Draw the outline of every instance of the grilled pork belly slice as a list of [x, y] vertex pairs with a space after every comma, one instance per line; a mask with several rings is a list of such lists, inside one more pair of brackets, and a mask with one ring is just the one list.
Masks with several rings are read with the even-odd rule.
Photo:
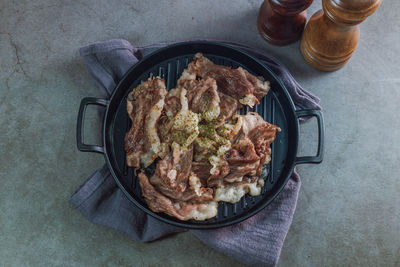
[[157, 164], [155, 175], [160, 178], [163, 182], [159, 184], [169, 188], [174, 191], [180, 192], [184, 192], [188, 184], [188, 179], [191, 172], [192, 159], [193, 155], [193, 149], [191, 145], [189, 148], [184, 148], [175, 143], [174, 142], [172, 153], [167, 155], [164, 159], [160, 160]]
[[165, 96], [167, 93], [164, 80], [158, 77], [155, 77], [142, 83], [131, 91], [127, 98], [127, 111], [132, 123], [130, 130], [126, 133], [124, 141], [124, 148], [126, 152], [126, 157], [127, 165], [131, 167], [140, 168], [141, 166], [146, 167], [150, 165], [159, 154], [164, 152], [165, 148], [161, 143], [158, 135], [156, 125], [163, 109]]
[[270, 89], [269, 82], [262, 79], [264, 78], [256, 77], [240, 67], [235, 69], [225, 66], [215, 64], [200, 53], [198, 53], [194, 56], [194, 60], [190, 63], [184, 73], [186, 77], [193, 77], [205, 79], [212, 78], [216, 80], [219, 91], [238, 100], [241, 104], [248, 105], [252, 107], [256, 104], [258, 104], [262, 97], [266, 95]]
[[166, 196], [157, 191], [154, 186], [150, 183], [148, 178], [144, 173], [140, 173], [138, 177], [139, 177], [139, 182], [142, 189], [142, 194], [146, 201], [150, 209], [154, 212], [164, 212], [171, 216], [175, 217], [181, 220], [188, 220], [192, 219], [199, 220], [203, 220], [217, 216], [217, 210], [218, 204], [214, 201], [210, 201], [202, 203], [196, 203], [181, 201], [172, 200]]
[[218, 119], [220, 121], [226, 121], [232, 118], [237, 112], [237, 110], [243, 107], [236, 99], [219, 91], [218, 92], [220, 100], [220, 115]]
[[282, 130], [277, 126], [264, 121], [262, 117], [258, 114], [254, 112], [251, 112], [243, 116], [243, 124], [241, 133], [239, 133], [240, 136], [244, 136], [250, 139], [254, 146], [256, 153], [260, 158], [260, 164], [258, 167], [256, 175], [260, 176], [262, 168], [265, 164], [269, 163], [271, 159], [271, 145], [276, 137], [276, 133]]

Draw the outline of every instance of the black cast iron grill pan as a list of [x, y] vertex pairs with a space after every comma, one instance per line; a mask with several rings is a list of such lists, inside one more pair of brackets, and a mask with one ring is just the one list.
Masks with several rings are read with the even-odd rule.
[[[116, 87], [110, 99], [86, 98], [82, 99], [78, 115], [77, 130], [77, 146], [80, 151], [103, 153], [108, 166], [113, 177], [120, 188], [130, 200], [143, 211], [160, 220], [176, 226], [194, 229], [209, 229], [227, 226], [240, 222], [254, 215], [265, 207], [279, 194], [286, 184], [295, 165], [305, 163], [321, 163], [323, 156], [324, 129], [322, 113], [317, 110], [304, 110], [296, 111], [288, 92], [282, 83], [272, 72], [269, 68], [253, 57], [240, 50], [224, 44], [204, 41], [200, 42], [189, 42], [173, 45], [160, 49], [144, 58], [129, 70]], [[271, 82], [271, 90], [261, 101], [261, 103], [252, 109], [247, 107], [239, 111], [243, 114], [250, 111], [256, 111], [268, 122], [278, 125], [281, 129], [272, 145], [272, 161], [266, 166], [265, 183], [261, 195], [256, 197], [246, 195], [236, 204], [220, 202], [218, 208], [218, 216], [204, 221], [182, 221], [163, 213], [155, 213], [149, 210], [145, 201], [141, 194], [140, 186], [132, 168], [127, 167], [125, 159], [124, 142], [124, 136], [131, 126], [131, 122], [126, 111], [126, 99], [129, 92], [143, 81], [150, 77], [159, 76], [165, 79], [168, 90], [174, 88], [178, 78], [197, 52], [201, 52], [214, 63], [235, 68], [240, 66], [257, 76], [262, 76]], [[102, 146], [84, 144], [83, 139], [83, 126], [86, 107], [91, 104], [104, 106], [106, 110], [103, 123], [103, 129]], [[316, 116], [318, 124], [318, 148], [316, 156], [296, 157], [299, 138], [299, 117]]]

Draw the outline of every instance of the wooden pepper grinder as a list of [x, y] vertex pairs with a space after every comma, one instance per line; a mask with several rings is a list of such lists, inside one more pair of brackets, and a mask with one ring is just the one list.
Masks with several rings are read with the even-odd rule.
[[359, 24], [376, 11], [383, 0], [322, 0], [323, 11], [319, 10], [312, 16], [307, 24], [302, 37], [300, 49], [306, 62], [315, 68], [324, 71], [333, 71], [342, 67], [351, 57], [357, 46], [360, 34]]
[[313, 0], [265, 0], [262, 4], [259, 10], [257, 25], [260, 35], [267, 41], [275, 45], [286, 45], [299, 40], [303, 31], [307, 18], [307, 14], [306, 9], [312, 4]]

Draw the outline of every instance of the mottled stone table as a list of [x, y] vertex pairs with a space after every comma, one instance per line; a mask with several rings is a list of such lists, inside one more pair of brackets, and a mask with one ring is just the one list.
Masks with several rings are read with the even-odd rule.
[[[324, 73], [314, 70], [303, 61], [297, 43], [284, 47], [274, 47], [261, 40], [256, 28], [256, 15], [262, 0], [185, 1], [181, 0], [156, 1], [56, 0], [14, 1], [0, 0], [0, 182], [0, 266], [156, 266], [208, 266], [240, 266], [241, 264], [205, 246], [190, 233], [181, 234], [148, 244], [134, 242], [113, 231], [90, 223], [70, 207], [67, 200], [74, 191], [104, 161], [103, 156], [78, 152], [76, 148], [75, 133], [77, 109], [81, 98], [88, 96], [100, 97], [101, 93], [90, 78], [78, 54], [78, 47], [92, 42], [122, 37], [139, 46], [161, 41], [201, 37], [237, 41], [265, 50], [282, 61], [305, 88], [321, 97], [326, 123], [326, 150], [324, 163], [320, 165], [303, 165], [298, 168], [303, 183], [296, 212], [281, 255], [280, 266], [333, 266], [338, 265], [357, 266], [400, 266], [400, 178], [397, 169], [400, 162], [400, 117], [399, 113], [400, 87], [400, 36], [399, 1], [385, 0], [379, 10], [361, 25], [361, 38], [358, 49], [348, 64], [338, 72]], [[315, 151], [316, 138], [315, 122], [309, 122], [302, 127], [301, 149], [304, 155]], [[89, 123], [88, 141], [97, 141], [99, 125]], [[320, 1], [315, 1], [309, 10], [309, 16], [321, 6]], [[96, 115], [95, 110], [89, 110], [89, 120]]]

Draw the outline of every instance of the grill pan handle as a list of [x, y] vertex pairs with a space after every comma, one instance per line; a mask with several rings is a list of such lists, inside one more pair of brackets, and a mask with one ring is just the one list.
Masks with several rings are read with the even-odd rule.
[[299, 110], [301, 111], [296, 111], [297, 120], [303, 117], [315, 117], [317, 118], [318, 130], [318, 144], [317, 155], [315, 156], [310, 156], [296, 157], [295, 165], [296, 164], [315, 163], [313, 164], [321, 163], [323, 159], [324, 141], [324, 125], [322, 112], [319, 110]]
[[88, 97], [82, 99], [79, 110], [78, 114], [77, 125], [77, 146], [79, 150], [85, 152], [89, 152], [104, 153], [104, 148], [103, 146], [93, 145], [84, 144], [83, 142], [84, 136], [84, 121], [86, 109], [88, 105], [97, 105], [106, 107], [110, 101], [103, 99]]

